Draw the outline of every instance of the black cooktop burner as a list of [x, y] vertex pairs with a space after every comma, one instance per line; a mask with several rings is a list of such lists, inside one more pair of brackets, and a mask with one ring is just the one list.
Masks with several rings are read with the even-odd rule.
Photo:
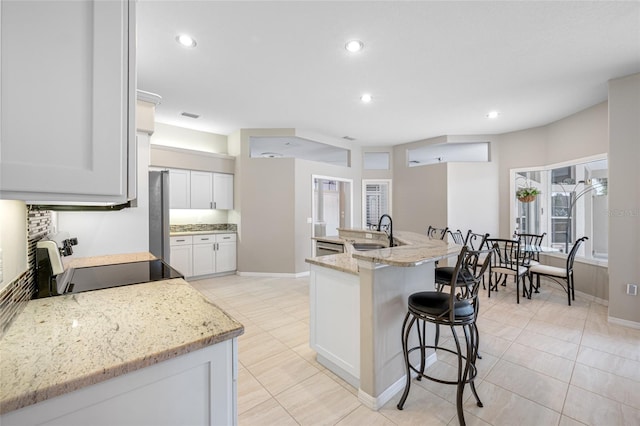
[[72, 270], [63, 294], [76, 293], [141, 283], [176, 278], [184, 278], [183, 275], [161, 260], [146, 261], [78, 268]]

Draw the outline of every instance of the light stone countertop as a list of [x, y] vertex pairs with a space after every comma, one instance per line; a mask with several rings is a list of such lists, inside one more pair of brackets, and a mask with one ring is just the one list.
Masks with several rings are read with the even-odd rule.
[[241, 335], [245, 328], [183, 279], [173, 279], [29, 301], [24, 310], [15, 319], [0, 341], [0, 414], [14, 410], [179, 356]]
[[235, 231], [223, 230], [210, 230], [206, 231], [188, 231], [174, 232], [170, 232], [170, 237], [177, 236], [200, 235], [215, 234], [236, 234], [236, 232]]
[[[457, 255], [461, 251], [461, 246], [436, 239], [431, 239], [425, 235], [407, 231], [396, 231], [394, 235], [394, 240], [402, 245], [394, 247], [368, 251], [353, 251], [342, 254], [316, 257], [306, 259], [307, 263], [325, 267], [352, 274], [358, 274], [357, 260], [361, 260], [394, 266], [405, 267], [417, 266], [425, 262], [435, 261]], [[354, 240], [353, 235], [371, 233], [371, 231], [359, 230], [345, 230], [351, 235], [343, 240], [350, 241]], [[357, 242], [376, 242], [370, 239], [356, 239]], [[345, 244], [346, 249], [350, 244]]]
[[336, 254], [316, 257], [306, 259], [307, 263], [328, 268], [347, 273], [357, 275], [359, 274], [359, 272], [357, 260], [347, 253]]

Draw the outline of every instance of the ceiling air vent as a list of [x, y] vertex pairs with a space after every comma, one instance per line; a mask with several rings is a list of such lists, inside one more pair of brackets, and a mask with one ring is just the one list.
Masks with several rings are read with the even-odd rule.
[[195, 114], [186, 112], [182, 112], [181, 115], [186, 117], [196, 119], [200, 117], [200, 115]]

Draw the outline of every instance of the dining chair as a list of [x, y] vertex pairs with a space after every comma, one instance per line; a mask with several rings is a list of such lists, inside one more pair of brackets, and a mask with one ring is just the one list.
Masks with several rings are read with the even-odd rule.
[[[516, 231], [514, 234], [514, 239], [519, 239], [521, 243], [521, 247], [527, 246], [528, 247], [536, 247], [542, 246], [543, 240], [547, 232], [541, 234], [519, 233]], [[525, 259], [528, 263], [524, 266], [531, 266], [540, 263], [539, 255], [540, 251], [530, 251], [530, 254]]]
[[520, 301], [520, 284], [522, 284], [523, 297], [531, 297], [526, 287], [525, 277], [527, 276], [528, 268], [523, 265], [523, 259], [519, 240], [492, 238], [487, 238], [486, 243], [491, 247], [495, 249], [496, 255], [491, 260], [488, 290], [488, 297], [490, 297], [492, 291], [498, 291], [498, 285], [506, 286], [506, 281], [509, 276], [513, 276], [516, 284], [516, 297], [518, 305]]
[[437, 239], [444, 240], [447, 234], [448, 228], [449, 227], [441, 228], [437, 228], [430, 225], [429, 225], [428, 229], [426, 233], [429, 238], [433, 239]]
[[536, 275], [536, 287], [540, 288], [540, 277], [543, 276], [549, 278], [559, 284], [564, 289], [567, 294], [568, 305], [571, 306], [571, 301], [575, 299], [575, 295], [573, 271], [573, 266], [576, 255], [581, 245], [588, 237], [585, 236], [577, 240], [574, 244], [567, 258], [565, 267], [563, 268], [540, 264], [532, 265], [528, 270], [530, 285], [529, 294], [531, 294], [533, 282], [533, 276]]
[[463, 246], [466, 244], [466, 238], [468, 234], [464, 235], [461, 230], [457, 229], [459, 230], [454, 231], [448, 230], [447, 233], [449, 241], [454, 243], [455, 244]]

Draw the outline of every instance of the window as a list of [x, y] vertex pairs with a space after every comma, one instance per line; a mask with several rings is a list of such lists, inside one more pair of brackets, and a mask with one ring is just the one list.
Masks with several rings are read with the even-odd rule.
[[605, 156], [545, 167], [535, 170], [512, 170], [512, 187], [514, 191], [524, 187], [535, 187], [541, 191], [534, 201], [528, 202], [519, 201], [514, 197], [512, 206], [513, 224], [514, 231], [521, 233], [547, 234], [543, 243], [559, 250], [563, 253], [567, 253], [577, 239], [583, 236], [589, 236], [578, 255], [585, 258], [605, 260], [608, 256], [608, 166]]
[[366, 228], [376, 228], [380, 218], [383, 214], [387, 214], [391, 215], [391, 180], [363, 180], [363, 223]]
[[364, 166], [364, 170], [390, 170], [390, 156], [389, 152], [364, 152], [363, 159]]

